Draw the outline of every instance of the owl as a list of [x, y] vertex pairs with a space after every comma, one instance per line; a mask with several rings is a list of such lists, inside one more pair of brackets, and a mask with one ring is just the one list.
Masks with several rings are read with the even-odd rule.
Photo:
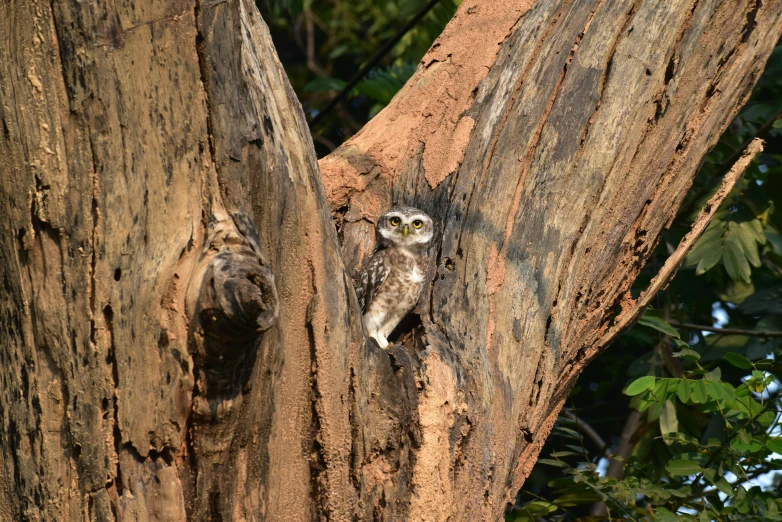
[[395, 206], [379, 217], [376, 227], [377, 248], [363, 266], [358, 275], [356, 292], [363, 315], [363, 322], [369, 336], [375, 339], [381, 348], [389, 347], [387, 337], [417, 302], [423, 290], [428, 262], [428, 253], [434, 234], [432, 219], [425, 213], [413, 207]]

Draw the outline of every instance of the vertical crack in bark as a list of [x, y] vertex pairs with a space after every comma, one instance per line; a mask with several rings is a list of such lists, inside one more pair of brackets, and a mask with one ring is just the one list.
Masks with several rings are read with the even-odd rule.
[[206, 119], [208, 138], [208, 147], [210, 152], [210, 156], [215, 169], [219, 171], [219, 166], [217, 161], [213, 131], [212, 112], [212, 107], [210, 101], [208, 64], [206, 56], [204, 37], [201, 33], [200, 29], [199, 18], [201, 11], [201, 7], [200, 0], [196, 0], [194, 4], [194, 20], [196, 33], [195, 48], [198, 60], [200, 75], [200, 80], [203, 88], [206, 112]]
[[91, 174], [92, 180], [91, 211], [92, 223], [90, 268], [87, 279], [89, 287], [89, 306], [91, 318], [91, 342], [95, 345], [95, 332], [96, 328], [95, 324], [96, 308], [96, 286], [95, 282], [98, 251], [98, 232], [100, 225], [100, 211], [98, 201], [99, 191], [100, 193], [97, 169], [97, 161], [94, 144], [90, 138], [89, 142], [90, 153], [92, 164]]
[[185, 510], [188, 520], [193, 516], [196, 504], [195, 499], [199, 496], [198, 479], [198, 475], [199, 465], [196, 450], [193, 432], [195, 428], [196, 403], [195, 399], [199, 392], [197, 379], [195, 379], [194, 385], [192, 393], [191, 406], [185, 420], [184, 439], [184, 448], [186, 452], [185, 458], [187, 467], [182, 471], [183, 479], [183, 490], [185, 502]]
[[113, 385], [113, 413], [114, 417], [113, 438], [114, 446], [116, 453], [115, 484], [118, 498], [122, 496], [124, 488], [120, 459], [123, 444], [119, 422], [118, 401], [119, 379], [114, 327], [113, 321], [114, 315], [111, 305], [106, 305], [103, 310], [104, 319], [109, 337], [109, 350], [106, 357], [106, 362], [111, 368], [111, 373]]
[[351, 435], [351, 451], [350, 449], [349, 476], [351, 485], [361, 501], [360, 495], [362, 490], [361, 485], [361, 467], [359, 447], [359, 443], [361, 432], [360, 420], [356, 418], [358, 407], [356, 391], [357, 386], [355, 369], [351, 363], [349, 375], [348, 400], [349, 410], [348, 410]]
[[638, 154], [642, 150], [649, 132], [654, 128], [659, 120], [664, 116], [668, 106], [663, 106], [663, 101], [670, 83], [676, 74], [679, 64], [678, 53], [681, 42], [687, 30], [691, 25], [699, 0], [691, 0], [689, 12], [682, 24], [678, 34], [672, 46], [671, 54], [668, 58], [666, 70], [662, 87], [653, 100], [656, 105], [656, 109], [654, 117], [649, 120], [632, 159], [630, 164], [633, 164]]
[[330, 504], [327, 500], [328, 494], [327, 465], [323, 445], [320, 439], [322, 427], [321, 423], [320, 404], [322, 397], [318, 382], [318, 368], [317, 345], [315, 333], [314, 318], [320, 297], [317, 292], [315, 268], [311, 259], [306, 259], [310, 271], [311, 295], [305, 318], [311, 365], [310, 372], [311, 404], [312, 426], [313, 432], [311, 438], [312, 451], [309, 457], [310, 477], [310, 482], [313, 498], [311, 503], [313, 519], [330, 519]]
[[746, 16], [747, 23], [742, 33], [740, 41], [743, 43], [747, 43], [751, 34], [752, 34], [757, 26], [757, 15], [763, 4], [762, 0], [754, 0], [752, 6]]
[[[67, 102], [70, 109], [71, 96], [70, 94], [69, 83], [66, 76], [66, 68], [63, 66], [70, 61], [64, 57], [61, 42], [63, 42], [63, 36], [55, 14], [55, 8], [56, 0], [49, 0], [50, 13], [51, 19], [51, 24], [55, 37], [51, 43], [55, 48], [55, 53], [60, 62], [52, 64], [52, 70], [59, 72]], [[14, 84], [10, 82], [12, 89]], [[64, 145], [67, 147], [67, 140]]]

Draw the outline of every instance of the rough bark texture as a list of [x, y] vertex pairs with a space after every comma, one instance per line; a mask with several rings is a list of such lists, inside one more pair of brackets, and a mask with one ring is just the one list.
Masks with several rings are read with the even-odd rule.
[[[306, 123], [259, 14], [250, 0], [97, 2], [14, 0], [0, 3], [0, 441], [0, 520], [446, 520], [496, 520], [531, 468], [567, 390], [595, 350], [613, 312], [686, 192], [700, 161], [748, 95], [779, 35], [782, 2], [753, 0], [647, 1], [509, 2], [467, 0], [403, 92], [361, 133], [323, 162], [323, 189]], [[384, 352], [365, 340], [349, 276], [371, 244], [372, 219], [391, 202], [409, 202], [429, 212], [443, 228], [429, 289], [392, 350]], [[339, 220], [342, 254], [326, 195]]]
[[373, 246], [372, 227], [377, 214], [393, 203], [413, 204], [438, 217], [443, 238], [430, 271], [432, 285], [415, 310], [423, 322], [427, 350], [418, 352], [426, 384], [418, 399], [424, 440], [415, 455], [411, 512], [433, 519], [494, 519], [527, 476], [564, 398], [581, 370], [605, 343], [600, 341], [616, 310], [633, 305], [627, 292], [663, 230], [670, 223], [703, 158], [749, 94], [779, 36], [781, 2], [695, 0], [614, 2], [598, 0], [519, 3], [465, 1], [450, 25], [422, 61], [418, 71], [387, 108], [343, 146], [319, 162], [328, 196], [339, 225], [345, 262], [352, 271]]

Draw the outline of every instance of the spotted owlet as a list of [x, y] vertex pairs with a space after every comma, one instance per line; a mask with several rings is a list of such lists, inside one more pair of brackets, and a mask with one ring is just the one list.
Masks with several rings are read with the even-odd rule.
[[433, 238], [433, 222], [427, 214], [413, 207], [397, 206], [389, 210], [380, 217], [376, 225], [377, 247], [359, 272], [356, 292], [363, 315], [363, 322], [369, 336], [375, 339], [381, 348], [386, 348], [389, 344], [387, 338], [407, 313], [415, 306], [423, 290], [428, 262], [428, 250]]

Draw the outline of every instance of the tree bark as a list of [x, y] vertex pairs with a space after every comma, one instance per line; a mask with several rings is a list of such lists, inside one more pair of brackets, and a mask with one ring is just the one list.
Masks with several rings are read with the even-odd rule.
[[[565, 396], [581, 369], [598, 353], [618, 305], [632, 306], [627, 291], [683, 198], [703, 157], [748, 96], [779, 36], [782, 1], [638, 1], [510, 2], [467, 0], [402, 92], [365, 129], [321, 163], [322, 181], [304, 117], [275, 54], [267, 29], [251, 0], [97, 2], [15, 0], [0, 4], [0, 403], [0, 520], [497, 520], [531, 469]], [[392, 202], [412, 203], [436, 218], [441, 234], [429, 273], [432, 283], [387, 353], [365, 339], [350, 276], [372, 244], [373, 219]]]

